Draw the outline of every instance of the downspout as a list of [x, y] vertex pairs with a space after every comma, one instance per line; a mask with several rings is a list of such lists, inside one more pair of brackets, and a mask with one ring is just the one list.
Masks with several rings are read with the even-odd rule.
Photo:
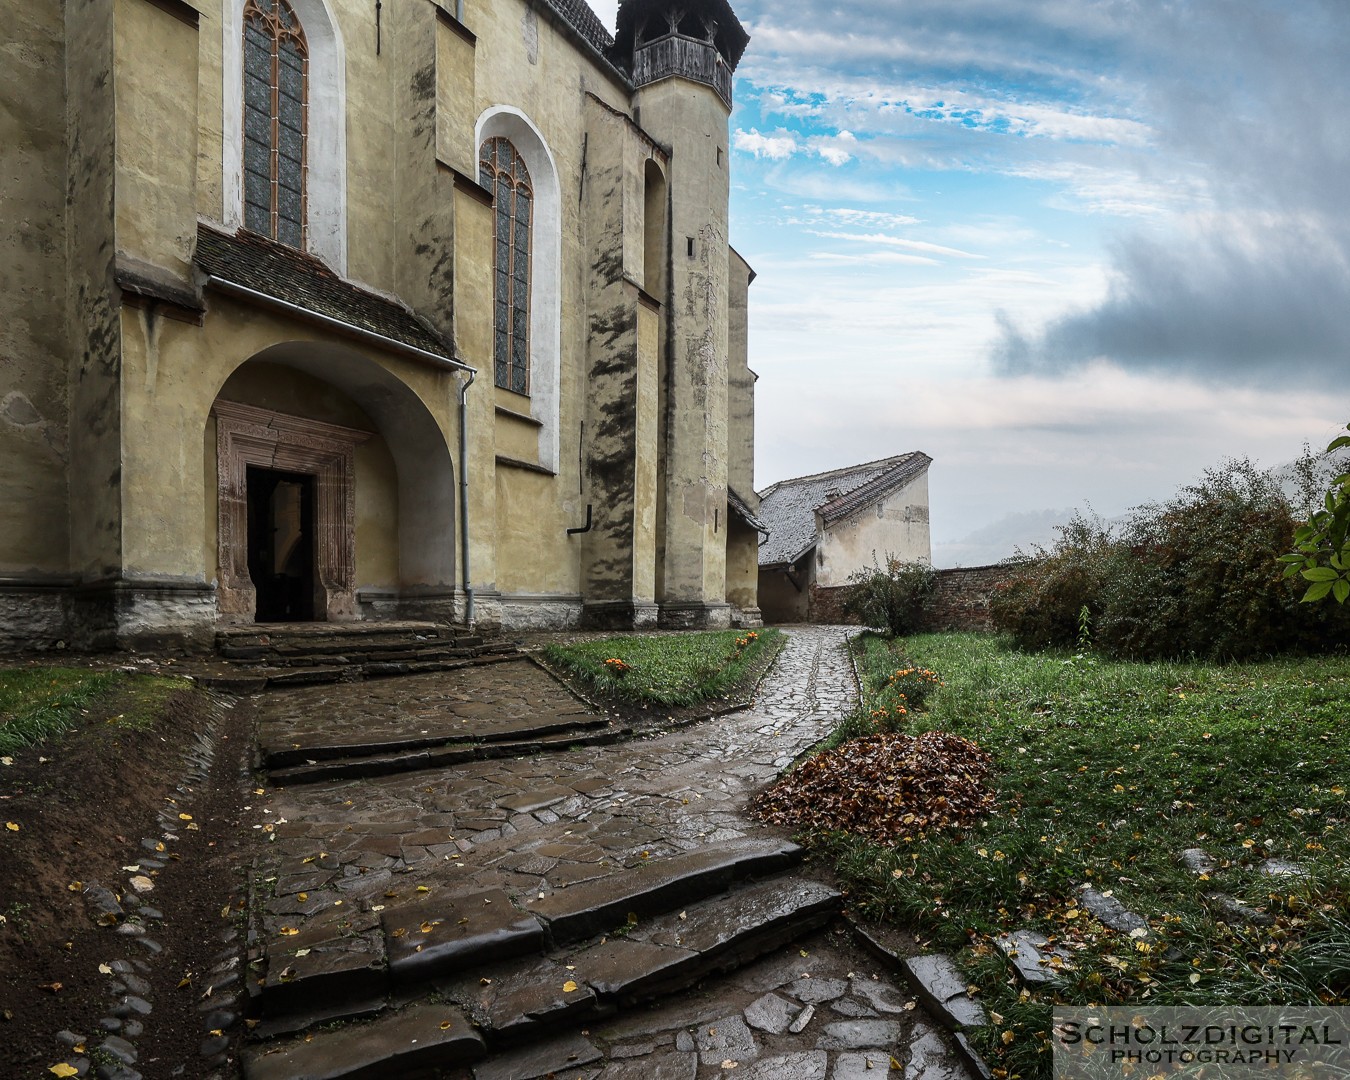
[[459, 380], [460, 460], [460, 511], [462, 554], [462, 580], [466, 598], [465, 615], [466, 626], [472, 630], [475, 619], [475, 605], [470, 572], [469, 487], [467, 447], [467, 391], [476, 377], [476, 371], [469, 367], [466, 379]]

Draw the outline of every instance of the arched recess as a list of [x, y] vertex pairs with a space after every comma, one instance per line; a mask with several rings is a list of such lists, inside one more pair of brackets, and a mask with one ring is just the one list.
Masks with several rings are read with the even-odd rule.
[[[307, 174], [306, 179], [308, 251], [322, 259], [340, 275], [347, 273], [346, 123], [345, 50], [338, 26], [325, 0], [287, 0], [304, 29], [309, 51], [308, 78]], [[224, 0], [222, 17], [223, 97], [223, 223], [233, 230], [243, 225], [243, 12], [246, 0]]]
[[[416, 603], [428, 594], [446, 596], [453, 592], [456, 568], [456, 487], [453, 463], [446, 438], [431, 411], [410, 387], [377, 363], [344, 345], [296, 341], [273, 345], [240, 362], [259, 361], [295, 369], [340, 390], [373, 422], [393, 457], [397, 479], [399, 587], [402, 601]], [[353, 542], [349, 488], [345, 505], [341, 485], [351, 483], [350, 460], [343, 461], [342, 431], [298, 417], [280, 417], [271, 423], [272, 432], [260, 431], [256, 418], [238, 416], [240, 411], [217, 399], [217, 471], [220, 484], [217, 517], [221, 614], [240, 616], [252, 591], [240, 579], [240, 544], [247, 542], [239, 524], [244, 493], [229, 486], [240, 482], [245, 465], [258, 463], [258, 444], [270, 438], [283, 448], [276, 467], [313, 473], [318, 479], [321, 512], [328, 516], [317, 523], [319, 534], [330, 547], [328, 558], [329, 588], [350, 592], [355, 582], [332, 569], [334, 559], [351, 558], [338, 549]], [[355, 618], [355, 608], [340, 597], [323, 613], [329, 619]], [[447, 375], [445, 393], [448, 401], [453, 391]], [[227, 440], [238, 436], [238, 447], [230, 450]], [[222, 459], [221, 453], [234, 453], [234, 461]]]
[[644, 168], [644, 272], [643, 289], [662, 304], [666, 303], [665, 285], [666, 269], [668, 261], [666, 244], [667, 232], [667, 187], [665, 175], [656, 160], [648, 158]]
[[559, 463], [559, 418], [561, 363], [561, 197], [557, 166], [541, 132], [523, 112], [510, 106], [494, 106], [482, 112], [475, 126], [474, 161], [484, 141], [498, 136], [509, 140], [524, 160], [533, 186], [534, 216], [530, 298], [530, 415], [542, 425], [539, 434], [539, 462], [556, 473]]

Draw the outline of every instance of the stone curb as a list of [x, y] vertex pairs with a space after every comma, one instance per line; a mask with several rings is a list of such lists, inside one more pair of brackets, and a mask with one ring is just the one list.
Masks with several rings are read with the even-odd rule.
[[[903, 977], [932, 1016], [952, 1035], [958, 1054], [973, 1080], [991, 1080], [991, 1069], [968, 1039], [967, 1032], [988, 1023], [983, 1005], [970, 999], [965, 993], [965, 985], [950, 955], [943, 953], [929, 954], [913, 958], [900, 956], [889, 948], [846, 911], [844, 917], [854, 937], [864, 949], [884, 962], [890, 969]], [[925, 971], [925, 965], [914, 966], [913, 960], [929, 960], [932, 971]], [[943, 975], [951, 976], [952, 986], [943, 985]]]
[[[152, 933], [164, 916], [159, 897], [150, 897], [157, 882], [143, 872], [161, 870], [173, 856], [170, 847], [185, 828], [197, 828], [186, 811], [194, 805], [192, 796], [206, 787], [220, 748], [218, 738], [221, 710], [234, 707], [210, 692], [198, 689], [207, 699], [205, 727], [185, 751], [182, 777], [159, 812], [160, 836], [141, 839], [139, 856], [125, 870], [130, 875], [119, 900], [116, 893], [92, 881], [82, 890], [92, 918], [128, 945], [134, 942], [141, 948], [130, 959], [118, 958], [99, 969], [109, 975], [115, 998], [98, 1025], [104, 1037], [95, 1049], [121, 1063], [111, 1075], [120, 1080], [140, 1080], [142, 1074], [134, 1068], [140, 1054], [136, 1045], [155, 1009], [148, 977], [163, 949]], [[243, 963], [244, 942], [237, 927], [228, 927], [219, 934], [224, 948], [213, 956], [199, 1012], [203, 1026], [199, 1050], [202, 1075], [221, 1080], [228, 1076], [237, 1025], [241, 1018], [238, 984]], [[237, 880], [229, 884], [224, 916], [243, 909], [241, 885]], [[56, 1039], [72, 1051], [92, 1040], [67, 1030], [57, 1034]], [[73, 1053], [64, 1062], [83, 1076], [94, 1066], [90, 1058]], [[241, 762], [239, 784], [248, 783], [249, 769], [247, 760]], [[101, 1078], [110, 1067], [105, 1064], [96, 1069]]]

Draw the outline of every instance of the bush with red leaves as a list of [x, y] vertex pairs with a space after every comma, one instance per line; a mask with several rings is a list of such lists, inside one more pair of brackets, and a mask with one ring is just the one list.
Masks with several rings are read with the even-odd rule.
[[853, 739], [810, 760], [752, 800], [751, 812], [765, 822], [815, 830], [853, 831], [883, 844], [921, 837], [929, 831], [966, 827], [991, 810], [994, 796], [984, 787], [992, 757], [972, 741], [948, 733], [932, 731], [915, 736], [893, 733]]

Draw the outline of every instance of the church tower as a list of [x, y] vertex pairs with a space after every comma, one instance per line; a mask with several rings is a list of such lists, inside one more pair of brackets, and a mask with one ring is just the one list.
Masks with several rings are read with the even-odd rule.
[[728, 123], [732, 105], [732, 75], [749, 39], [726, 0], [624, 0], [618, 11], [614, 60], [632, 72], [634, 119], [669, 155], [665, 191], [669, 192], [658, 299], [663, 307], [660, 387], [661, 445], [657, 514], [657, 594], [662, 625], [673, 627], [723, 627], [731, 620], [727, 598], [729, 293], [728, 199], [729, 187]]

